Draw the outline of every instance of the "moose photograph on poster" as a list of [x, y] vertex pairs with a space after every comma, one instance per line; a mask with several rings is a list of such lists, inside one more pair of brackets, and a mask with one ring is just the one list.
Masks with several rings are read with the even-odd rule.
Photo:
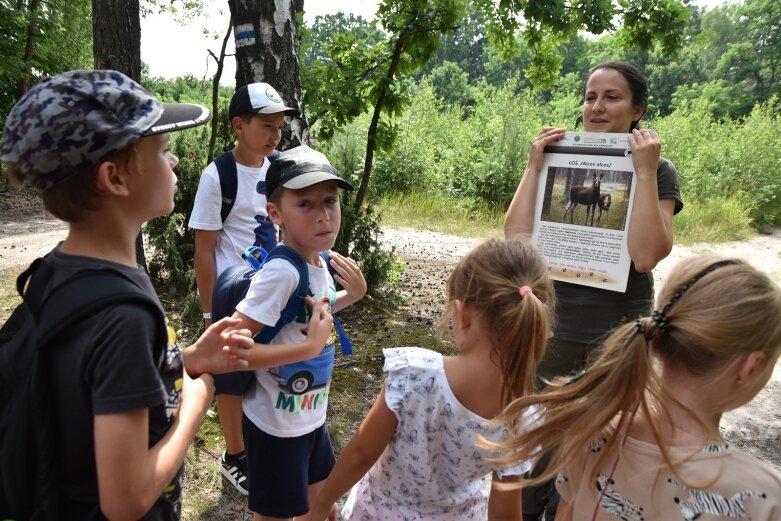
[[616, 291], [625, 291], [631, 260], [628, 253], [626, 233], [631, 213], [635, 181], [634, 168], [627, 139], [630, 134], [584, 133], [567, 132], [564, 139], [545, 149], [544, 162], [537, 196], [533, 237], [539, 249], [548, 261], [552, 278], [558, 280]]

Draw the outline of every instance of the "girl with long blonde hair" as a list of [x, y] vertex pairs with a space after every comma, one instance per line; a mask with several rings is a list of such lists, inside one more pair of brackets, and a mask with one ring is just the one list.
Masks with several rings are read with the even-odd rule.
[[[781, 514], [781, 475], [753, 458], [738, 451], [722, 439], [718, 426], [723, 413], [748, 403], [769, 381], [781, 349], [781, 289], [764, 274], [740, 260], [703, 256], [681, 261], [669, 276], [652, 313], [617, 329], [595, 354], [596, 358], [578, 378], [553, 385], [539, 394], [521, 397], [508, 406], [500, 417], [517, 435], [501, 442], [482, 442], [498, 452], [494, 464], [509, 465], [545, 454], [551, 460], [545, 470], [527, 483], [532, 484], [556, 476], [561, 502], [556, 520], [654, 520], [736, 518], [756, 521], [778, 519]], [[540, 407], [539, 420], [532, 429], [522, 432], [513, 429], [529, 406]]]
[[477, 433], [492, 440], [509, 436], [505, 428], [489, 423], [509, 402], [533, 390], [535, 382], [534, 370], [543, 353], [552, 326], [554, 289], [547, 275], [547, 264], [529, 242], [488, 240], [474, 249], [455, 267], [447, 282], [447, 305], [440, 324], [444, 329], [450, 326], [459, 353], [448, 357], [424, 348], [384, 349], [386, 382], [367, 417], [341, 455], [314, 504], [312, 520], [323, 521], [336, 500], [353, 487], [342, 512], [344, 519], [367, 520], [419, 519], [449, 521], [468, 519], [520, 519], [520, 491], [494, 488], [488, 495], [485, 481], [489, 475], [497, 482], [517, 480], [531, 465], [520, 461], [499, 471], [484, 460], [475, 443]]

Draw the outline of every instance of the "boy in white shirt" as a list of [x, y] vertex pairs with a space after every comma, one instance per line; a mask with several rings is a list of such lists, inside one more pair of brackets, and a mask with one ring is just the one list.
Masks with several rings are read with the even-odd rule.
[[[194, 265], [197, 285], [206, 327], [211, 324], [212, 295], [215, 282], [220, 273], [232, 265], [243, 263], [241, 255], [248, 246], [258, 246], [270, 251], [277, 243], [276, 229], [267, 216], [265, 179], [270, 157], [279, 143], [286, 116], [298, 116], [299, 111], [284, 104], [276, 90], [267, 83], [253, 83], [237, 89], [231, 100], [228, 114], [238, 142], [227, 159], [235, 165], [237, 182], [230, 212], [222, 219], [223, 198], [230, 198], [230, 194], [223, 194], [216, 159], [207, 166], [200, 179], [189, 224], [195, 236]], [[215, 379], [215, 394], [220, 423], [226, 446], [221, 463], [221, 473], [242, 494], [247, 495], [246, 463], [241, 422], [241, 400], [245, 387], [239, 374], [225, 374]]]
[[[256, 368], [255, 381], [243, 400], [244, 426], [250, 482], [249, 505], [256, 521], [267, 519], [308, 519], [309, 504], [334, 466], [334, 456], [325, 422], [329, 389], [334, 360], [334, 336], [332, 327], [323, 335], [322, 321], [310, 321], [308, 336], [305, 328], [311, 311], [305, 307], [294, 321], [283, 327], [269, 345], [255, 344], [247, 357], [250, 368]], [[330, 252], [330, 262], [336, 274], [332, 277], [320, 253], [333, 247], [340, 227], [341, 217], [338, 188], [353, 189], [329, 163], [324, 155], [304, 145], [281, 153], [267, 173], [268, 215], [283, 232], [284, 244], [304, 259], [308, 270], [309, 293], [318, 314], [326, 304], [333, 313], [361, 299], [368, 288], [362, 273], [355, 260]], [[242, 319], [242, 326], [256, 335], [265, 327], [273, 327], [298, 287], [299, 271], [285, 258], [272, 258], [253, 279], [246, 296], [237, 306], [234, 316]], [[345, 289], [337, 293], [334, 279]]]

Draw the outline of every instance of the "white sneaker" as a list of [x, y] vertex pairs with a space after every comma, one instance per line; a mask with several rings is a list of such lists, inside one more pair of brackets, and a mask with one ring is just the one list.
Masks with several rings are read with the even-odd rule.
[[241, 456], [234, 458], [227, 458], [227, 453], [223, 453], [221, 461], [221, 472], [227, 481], [242, 494], [248, 496], [248, 489], [247, 466], [246, 453], [242, 453]]

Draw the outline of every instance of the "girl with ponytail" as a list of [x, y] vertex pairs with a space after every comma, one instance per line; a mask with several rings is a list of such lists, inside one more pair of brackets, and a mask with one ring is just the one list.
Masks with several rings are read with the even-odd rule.
[[[765, 275], [740, 260], [704, 256], [680, 262], [672, 272], [657, 300], [658, 306], [651, 314], [619, 327], [595, 353], [595, 358], [580, 377], [553, 385], [539, 394], [521, 397], [508, 406], [500, 417], [516, 435], [498, 442], [479, 441], [497, 453], [491, 461], [501, 467], [544, 455], [550, 460], [546, 469], [522, 484], [533, 484], [556, 476], [561, 500], [556, 520], [653, 520], [737, 518], [757, 521], [778, 519], [781, 514], [781, 475], [750, 456], [738, 452], [720, 437], [719, 424], [722, 413], [748, 403], [764, 386], [771, 376], [781, 349], [781, 289]], [[540, 407], [540, 421], [527, 431], [512, 430], [528, 407]]]
[[496, 441], [509, 437], [508, 429], [490, 422], [506, 405], [535, 389], [534, 369], [540, 360], [552, 329], [554, 296], [545, 261], [528, 242], [488, 240], [477, 247], [458, 263], [447, 282], [447, 304], [440, 323], [442, 331], [451, 330], [459, 353], [450, 357], [422, 348], [384, 349], [386, 378], [384, 386], [366, 418], [341, 455], [313, 505], [311, 520], [324, 521], [335, 501], [352, 488], [342, 513], [344, 519], [367, 520], [424, 519], [428, 520], [495, 519], [520, 519], [520, 490], [492, 488], [489, 496], [485, 482], [489, 475], [496, 482], [515, 482], [531, 467], [529, 462], [518, 461], [499, 470], [485, 461], [475, 444], [477, 434]]

